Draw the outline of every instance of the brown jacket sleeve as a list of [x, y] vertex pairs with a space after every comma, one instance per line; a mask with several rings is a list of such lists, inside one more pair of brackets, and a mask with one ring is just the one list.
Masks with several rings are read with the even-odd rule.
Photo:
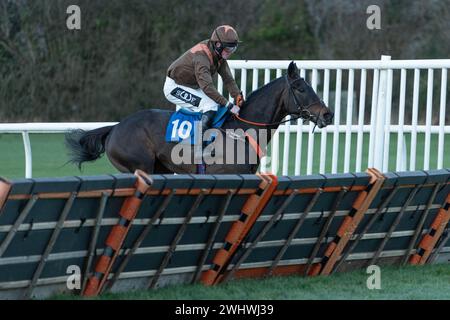
[[236, 99], [236, 96], [240, 94], [240, 90], [237, 85], [231, 73], [230, 69], [226, 60], [225, 59], [220, 67], [219, 66], [218, 72], [221, 77], [222, 77], [224, 85], [227, 89], [232, 97]]
[[196, 79], [199, 86], [204, 92], [205, 94], [220, 105], [226, 105], [228, 102], [228, 100], [220, 94], [214, 86], [213, 81], [210, 70], [210, 65], [209, 60], [207, 56], [202, 54], [197, 54], [193, 57], [193, 61]]

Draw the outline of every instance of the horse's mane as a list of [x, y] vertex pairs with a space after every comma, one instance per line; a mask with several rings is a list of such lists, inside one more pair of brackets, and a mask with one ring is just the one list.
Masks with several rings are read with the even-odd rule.
[[277, 78], [273, 80], [259, 88], [249, 94], [243, 106], [244, 109], [248, 104], [250, 104], [260, 98], [262, 97], [260, 96], [267, 94], [267, 89], [275, 83], [275, 81], [279, 80], [281, 78]]
[[[267, 90], [271, 87], [279, 80], [283, 77], [279, 77], [279, 78], [274, 79], [266, 84], [253, 91], [247, 96], [245, 101], [242, 107], [241, 108], [241, 112], [242, 112], [252, 104], [253, 104], [257, 105], [259, 100], [260, 101], [266, 98], [269, 94], [270, 95], [271, 90]], [[237, 120], [233, 117], [228, 117], [228, 119], [224, 122], [226, 123], [235, 121]]]

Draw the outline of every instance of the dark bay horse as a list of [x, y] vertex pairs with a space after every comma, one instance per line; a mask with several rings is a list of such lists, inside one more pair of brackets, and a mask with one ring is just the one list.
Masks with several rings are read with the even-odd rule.
[[[252, 93], [241, 109], [240, 118], [249, 121], [247, 122], [231, 117], [223, 124], [219, 135], [223, 144], [215, 147], [214, 154], [215, 158], [225, 157], [230, 150], [225, 147], [229, 142], [236, 146], [234, 150], [241, 150], [234, 153], [233, 157], [243, 156], [243, 149], [245, 161], [225, 161], [206, 165], [206, 172], [210, 174], [243, 173], [256, 173], [259, 162], [259, 158], [256, 164], [248, 160], [255, 158], [256, 152], [245, 139], [233, 137], [225, 132], [230, 129], [255, 130], [257, 140], [261, 131], [265, 129], [268, 144], [274, 132], [284, 117], [288, 115], [312, 121], [320, 128], [330, 125], [334, 116], [331, 110], [322, 102], [309, 84], [299, 75], [299, 71], [295, 63], [291, 62], [288, 68], [287, 75], [276, 79]], [[70, 162], [77, 164], [80, 169], [83, 162], [96, 160], [105, 152], [113, 165], [121, 172], [133, 172], [137, 169], [150, 173], [196, 173], [197, 165], [191, 162], [187, 163], [179, 163], [173, 159], [173, 154], [176, 143], [165, 142], [165, 132], [167, 124], [173, 112], [168, 110], [146, 109], [129, 116], [115, 126], [104, 127], [90, 131], [74, 130], [66, 135], [66, 144], [70, 151]], [[192, 148], [187, 151], [192, 152]]]

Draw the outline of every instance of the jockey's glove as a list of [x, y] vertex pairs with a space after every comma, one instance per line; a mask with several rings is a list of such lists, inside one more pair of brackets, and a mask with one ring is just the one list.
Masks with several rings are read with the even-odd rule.
[[231, 113], [236, 114], [234, 115], [239, 115], [240, 108], [236, 105], [232, 104], [234, 103], [229, 102], [227, 105], [227, 107]]
[[242, 92], [236, 96], [234, 100], [234, 104], [240, 107], [242, 107], [242, 106], [244, 102], [244, 97], [242, 93]]

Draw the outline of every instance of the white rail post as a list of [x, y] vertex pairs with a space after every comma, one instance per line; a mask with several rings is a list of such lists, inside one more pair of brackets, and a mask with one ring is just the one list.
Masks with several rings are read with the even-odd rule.
[[427, 87], [426, 110], [425, 136], [424, 157], [423, 170], [430, 170], [430, 154], [432, 150], [430, 149], [431, 143], [431, 131], [432, 119], [433, 97], [433, 84], [434, 70], [431, 68], [429, 68], [428, 71]]
[[444, 149], [444, 144], [445, 130], [444, 132], [446, 113], [446, 105], [447, 83], [447, 69], [443, 68], [441, 71], [441, 84], [440, 107], [439, 125], [438, 142], [438, 150], [437, 165], [437, 169], [443, 169]]
[[335, 174], [338, 170], [339, 150], [339, 137], [340, 131], [339, 133], [340, 117], [341, 98], [342, 82], [342, 69], [337, 69], [336, 74], [335, 100], [334, 113], [334, 124], [333, 141], [332, 162], [332, 166], [331, 173]]
[[406, 91], [406, 86], [407, 70], [403, 68], [401, 71], [400, 87], [399, 108], [399, 113], [397, 137], [397, 148], [396, 171], [404, 171], [406, 168], [405, 162], [406, 160], [406, 145], [404, 137], [405, 99]]
[[217, 80], [218, 82], [217, 89], [222, 95], [223, 93], [223, 81], [221, 77], [219, 76], [218, 75], [218, 80]]
[[[308, 137], [308, 145], [307, 166], [307, 175], [311, 175], [313, 171], [313, 167], [314, 159], [313, 157], [314, 153], [314, 134], [313, 132], [315, 124], [311, 121], [310, 121]], [[312, 70], [311, 81], [311, 85], [314, 91], [317, 91], [318, 77], [318, 72], [317, 68]]]
[[22, 134], [24, 146], [25, 156], [25, 178], [32, 178], [32, 152], [30, 140], [28, 131], [23, 131]]
[[385, 135], [384, 133], [386, 121], [386, 104], [387, 82], [388, 71], [386, 66], [382, 65], [384, 61], [389, 61], [392, 57], [383, 55], [381, 58], [381, 67], [379, 85], [378, 95], [377, 102], [377, 107], [375, 120], [374, 143], [374, 148], [373, 152], [374, 158], [373, 167], [381, 171], [383, 170], [384, 153], [385, 149], [384, 143]]
[[[233, 78], [236, 79], [236, 75], [235, 77], [236, 72], [234, 68], [230, 69], [230, 70]], [[232, 98], [231, 94], [229, 94], [229, 101], [232, 102], [233, 102], [233, 96]]]
[[[302, 156], [303, 132], [303, 121], [300, 117], [296, 122], [296, 142], [295, 161], [295, 165], [294, 174], [296, 175], [300, 175], [301, 171], [302, 161], [301, 162]], [[300, 74], [301, 77], [304, 78], [306, 73], [305, 69], [301, 69]]]
[[242, 92], [244, 96], [244, 98], [247, 94], [247, 69], [245, 68], [244, 67], [241, 71], [241, 83], [240, 87]]
[[258, 85], [259, 69], [255, 68], [253, 68], [252, 81], [252, 91], [256, 91], [258, 89]]
[[360, 89], [359, 103], [358, 122], [357, 142], [356, 149], [356, 159], [355, 172], [361, 172], [362, 162], [363, 146], [364, 132], [363, 132], [365, 112], [366, 94], [367, 71], [365, 68], [361, 70]]
[[346, 117], [345, 138], [344, 161], [344, 173], [348, 173], [350, 170], [351, 142], [352, 134], [351, 130], [352, 124], [353, 111], [354, 77], [354, 69], [349, 69], [348, 82], [347, 100]]
[[372, 98], [371, 104], [370, 127], [369, 141], [368, 160], [368, 166], [369, 168], [373, 167], [374, 157], [374, 153], [373, 155], [374, 150], [375, 138], [376, 116], [376, 109], [378, 96], [379, 84], [379, 80], [380, 74], [379, 69], [374, 69], [373, 74]]
[[[271, 164], [272, 158], [272, 150], [270, 156], [268, 159], [268, 155], [264, 156], [261, 160], [260, 168], [260, 172], [268, 172], [268, 167], [269, 161], [271, 166], [273, 165]], [[270, 69], [266, 68], [264, 70], [264, 85], [270, 82]], [[253, 81], [257, 83], [258, 83], [258, 79], [257, 79]], [[253, 90], [257, 90], [256, 89], [255, 85]]]
[[407, 148], [406, 141], [407, 140], [403, 139], [402, 151], [401, 158], [401, 165], [399, 169], [396, 169], [396, 171], [407, 171]]
[[413, 98], [412, 109], [411, 132], [410, 156], [410, 166], [409, 170], [412, 171], [416, 170], [416, 158], [417, 138], [418, 116], [419, 103], [420, 87], [420, 69], [415, 67], [414, 71], [414, 75]]
[[289, 159], [290, 143], [290, 138], [291, 132], [290, 134], [291, 129], [290, 122], [291, 116], [288, 115], [285, 119], [286, 120], [290, 120], [284, 124], [283, 123], [284, 131], [284, 135], [283, 158], [282, 175], [288, 175], [289, 171], [289, 163], [290, 157]]
[[390, 142], [390, 135], [391, 131], [390, 127], [391, 119], [392, 99], [393, 79], [393, 69], [388, 69], [387, 72], [386, 100], [385, 105], [385, 118], [384, 133], [385, 137], [384, 138], [384, 142], [383, 147], [384, 145], [383, 163], [382, 172], [387, 172], [389, 169], [389, 164]]
[[[327, 140], [327, 127], [323, 127], [321, 131], [321, 136], [320, 157], [320, 167], [319, 171], [321, 175], [325, 173], [326, 164]], [[324, 103], [328, 106], [329, 104], [329, 99], [330, 77], [330, 70], [325, 68], [324, 73], [323, 98]]]

